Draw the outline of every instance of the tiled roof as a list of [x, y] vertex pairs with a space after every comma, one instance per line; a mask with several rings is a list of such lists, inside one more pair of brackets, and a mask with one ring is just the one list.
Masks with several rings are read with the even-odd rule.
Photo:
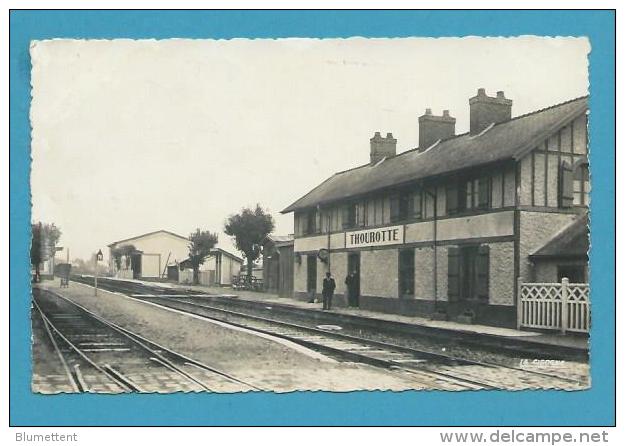
[[553, 132], [585, 112], [588, 107], [588, 97], [582, 97], [511, 119], [495, 125], [478, 135], [463, 134], [442, 141], [425, 151], [409, 150], [374, 166], [369, 164], [335, 174], [282, 211], [284, 213], [344, 199], [409, 182], [490, 163], [520, 158]]
[[589, 249], [588, 228], [588, 219], [586, 214], [575, 220], [552, 238], [543, 246], [529, 256], [533, 259], [561, 258], [565, 257], [569, 258], [574, 257], [586, 257]]

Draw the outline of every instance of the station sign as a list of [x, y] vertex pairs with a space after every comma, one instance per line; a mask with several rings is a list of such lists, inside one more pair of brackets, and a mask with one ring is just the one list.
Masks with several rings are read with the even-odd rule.
[[351, 248], [377, 246], [400, 244], [404, 243], [404, 228], [403, 224], [398, 226], [394, 226], [379, 228], [355, 231], [346, 232], [346, 248]]

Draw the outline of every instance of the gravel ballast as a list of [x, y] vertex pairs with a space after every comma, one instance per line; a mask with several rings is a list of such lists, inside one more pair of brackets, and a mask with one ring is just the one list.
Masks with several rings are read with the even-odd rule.
[[420, 388], [419, 384], [402, 376], [366, 365], [336, 362], [318, 353], [276, 338], [265, 338], [243, 331], [237, 330], [199, 318], [166, 309], [116, 293], [98, 290], [98, 297], [94, 296], [93, 287], [72, 282], [68, 288], [59, 289], [58, 282], [44, 282], [38, 286], [61, 295], [112, 322], [164, 346], [265, 389], [281, 392], [301, 390], [321, 390], [342, 391], [365, 390], [404, 390]]

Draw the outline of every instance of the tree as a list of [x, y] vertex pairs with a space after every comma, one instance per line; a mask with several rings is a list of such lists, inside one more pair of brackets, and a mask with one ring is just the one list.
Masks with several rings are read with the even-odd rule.
[[[134, 245], [130, 244], [124, 244], [117, 248], [120, 260], [119, 259], [119, 264], [121, 267], [121, 257], [123, 256], [125, 259], [125, 263], [126, 269], [130, 269], [132, 265], [132, 261], [133, 255], [137, 253], [138, 251]], [[116, 262], [117, 264], [117, 260], [114, 256]]]
[[261, 244], [266, 236], [272, 232], [274, 228], [274, 221], [271, 215], [264, 211], [258, 203], [254, 209], [248, 208], [243, 208], [239, 214], [231, 215], [225, 223], [224, 232], [234, 238], [237, 249], [244, 253], [247, 260], [247, 276], [251, 277], [253, 269], [253, 262], [260, 256], [261, 250]]
[[120, 247], [116, 247], [112, 249], [111, 250], [111, 255], [115, 264], [116, 270], [121, 270], [122, 252]]
[[31, 259], [31, 264], [35, 270], [35, 282], [39, 282], [40, 278], [40, 267], [41, 263], [54, 256], [56, 249], [56, 245], [61, 235], [60, 229], [53, 223], [49, 224], [40, 222], [31, 224], [31, 230], [32, 234], [30, 255]]
[[189, 237], [190, 242], [189, 245], [189, 261], [193, 270], [193, 283], [197, 285], [199, 282], [199, 268], [205, 261], [218, 241], [218, 235], [209, 231], [202, 231], [201, 229], [197, 228], [195, 232], [191, 233]]

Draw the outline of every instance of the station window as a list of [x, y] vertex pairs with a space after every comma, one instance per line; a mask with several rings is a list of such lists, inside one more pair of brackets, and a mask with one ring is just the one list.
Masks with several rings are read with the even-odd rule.
[[573, 204], [580, 206], [588, 206], [590, 202], [590, 186], [588, 164], [583, 164], [578, 166], [573, 175], [573, 185], [572, 189], [573, 193]]
[[583, 162], [577, 165], [572, 165], [566, 161], [563, 161], [560, 167], [560, 182], [559, 186], [560, 204], [561, 207], [581, 206], [588, 206], [590, 201], [590, 185], [588, 164]]
[[421, 218], [421, 194], [413, 191], [404, 191], [391, 197], [390, 202], [390, 214], [391, 222], [396, 222], [412, 218]]
[[359, 209], [358, 203], [355, 202], [347, 204], [343, 207], [342, 224], [343, 228], [352, 228], [357, 226], [358, 219]]
[[317, 211], [313, 210], [306, 213], [303, 218], [304, 218], [303, 233], [305, 235], [314, 234], [318, 232], [318, 228], [317, 221]]
[[451, 215], [474, 209], [488, 209], [491, 205], [490, 200], [491, 184], [490, 177], [480, 177], [453, 183], [448, 185], [446, 189], [446, 195], [447, 213]]
[[399, 251], [399, 297], [414, 297], [415, 267], [415, 248], [410, 249], [404, 249]]

